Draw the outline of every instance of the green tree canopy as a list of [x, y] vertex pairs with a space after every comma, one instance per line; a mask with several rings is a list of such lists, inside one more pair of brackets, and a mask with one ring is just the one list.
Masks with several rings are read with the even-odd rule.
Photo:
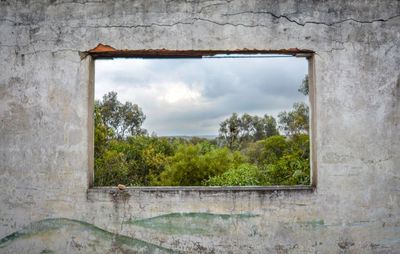
[[117, 92], [109, 92], [103, 96], [103, 99], [95, 102], [101, 113], [102, 120], [105, 125], [113, 130], [115, 136], [120, 139], [125, 139], [128, 135], [136, 136], [145, 134], [146, 130], [142, 129], [141, 126], [146, 118], [140, 107], [136, 104], [132, 104], [131, 102], [127, 102], [123, 105], [117, 98]]
[[236, 151], [232, 153], [228, 148], [212, 148], [208, 142], [195, 145], [190, 144], [188, 145], [179, 145], [173, 156], [169, 157], [168, 165], [165, 171], [160, 174], [160, 185], [173, 186], [200, 186], [203, 180], [223, 173], [230, 168], [241, 164], [247, 161], [247, 158]]
[[236, 112], [220, 123], [219, 137], [213, 140], [197, 137], [159, 137], [155, 134], [150, 137], [141, 126], [146, 117], [136, 104], [128, 102], [124, 104], [118, 101], [116, 92], [111, 92], [103, 96], [102, 100], [95, 102], [94, 123], [95, 158], [94, 162], [95, 176], [95, 186], [110, 186], [120, 184], [131, 186], [184, 186], [215, 185], [219, 186], [244, 185], [286, 185], [309, 184], [310, 176], [310, 147], [308, 131], [309, 113], [308, 105], [301, 102], [295, 103], [292, 110], [288, 112], [284, 111], [278, 115], [280, 127], [286, 134], [280, 136], [275, 118], [266, 114], [262, 117], [250, 115], [246, 113], [240, 116]]
[[297, 102], [293, 104], [293, 110], [289, 111], [290, 112], [283, 111], [278, 114], [279, 122], [281, 126], [280, 128], [287, 134], [285, 135], [291, 135], [309, 133], [309, 109], [308, 105], [303, 102]]
[[233, 113], [232, 116], [226, 119], [220, 123], [219, 138], [224, 141], [227, 146], [232, 150], [240, 149], [242, 144], [267, 138], [271, 136], [279, 134], [275, 118], [266, 114], [262, 117], [256, 116], [252, 116], [246, 113], [244, 113], [240, 118], [237, 113]]
[[263, 185], [263, 181], [264, 175], [256, 166], [249, 164], [242, 164], [237, 167], [231, 168], [227, 171], [220, 175], [215, 176], [211, 177], [207, 180], [203, 181], [203, 185], [210, 186], [246, 186]]

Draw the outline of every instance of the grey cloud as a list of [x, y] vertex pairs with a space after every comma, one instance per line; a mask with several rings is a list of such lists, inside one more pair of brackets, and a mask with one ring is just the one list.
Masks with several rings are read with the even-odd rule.
[[[304, 101], [304, 96], [297, 91], [307, 71], [307, 60], [300, 58], [262, 58], [240, 59], [226, 58], [222, 59], [167, 59], [149, 59], [143, 60], [148, 68], [136, 68], [127, 61], [122, 64], [123, 68], [111, 73], [106, 68], [102, 68], [100, 62], [96, 66], [96, 84], [111, 84], [108, 91], [134, 87], [146, 88], [150, 83], [183, 82], [190, 88], [202, 88], [202, 98], [208, 106], [200, 107], [191, 107], [182, 112], [172, 111], [168, 105], [152, 105], [153, 98], [139, 98], [145, 101], [147, 108], [143, 108], [144, 112], [148, 117], [149, 123], [157, 125], [160, 131], [159, 135], [169, 135], [178, 131], [187, 136], [192, 130], [192, 134], [201, 134], [212, 129], [207, 123], [214, 124], [215, 132], [206, 134], [216, 134], [218, 130], [216, 119], [230, 115], [234, 112], [274, 112], [290, 108], [294, 101]], [[106, 89], [102, 87], [102, 91]]]

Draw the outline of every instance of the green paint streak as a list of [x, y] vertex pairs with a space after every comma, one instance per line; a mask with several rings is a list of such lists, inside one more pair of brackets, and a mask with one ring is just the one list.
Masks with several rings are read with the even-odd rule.
[[327, 225], [325, 226], [340, 227], [348, 227], [363, 226], [374, 225], [377, 223], [374, 221], [355, 221], [357, 222], [343, 223], [335, 223]]
[[260, 215], [248, 214], [223, 214], [203, 213], [170, 213], [168, 214], [152, 217], [147, 219], [139, 220], [131, 222], [125, 222], [128, 223], [133, 223], [141, 221], [156, 220], [162, 218], [168, 219], [175, 218], [180, 218], [178, 219], [187, 218], [191, 218], [212, 219], [217, 219], [228, 220], [232, 218], [243, 218], [256, 217]]
[[40, 254], [53, 254], [58, 253], [56, 251], [47, 249], [45, 249], [41, 251]]
[[361, 174], [355, 173], [349, 173], [347, 174], [334, 174], [331, 176], [347, 176], [345, 177], [352, 176], [358, 176]]
[[15, 240], [20, 239], [24, 239], [28, 238], [34, 234], [32, 233], [26, 232], [23, 230], [21, 230], [13, 233], [1, 239], [0, 240], [0, 248], [4, 248], [5, 247], [10, 243]]
[[350, 227], [357, 226], [362, 226], [371, 225], [375, 224], [375, 222], [367, 221], [360, 221], [356, 222], [346, 223], [345, 226], [352, 226]]
[[298, 224], [302, 226], [311, 226], [314, 230], [316, 227], [325, 226], [325, 224], [323, 220], [314, 220], [312, 221], [297, 221]]
[[245, 220], [249, 218], [258, 216], [260, 215], [246, 214], [223, 214], [201, 213], [171, 213], [169, 214], [163, 215], [141, 220], [131, 221], [124, 222], [126, 224], [130, 224], [145, 228], [148, 228], [166, 233], [173, 234], [196, 235], [202, 235], [211, 236], [217, 233], [227, 232], [234, 221], [241, 220]]
[[[169, 249], [134, 238], [109, 232], [84, 221], [62, 218], [57, 218], [53, 219], [47, 219], [32, 223], [24, 229], [13, 233], [1, 239], [0, 240], [0, 248], [4, 248], [14, 241], [21, 240], [38, 236], [43, 233], [55, 233], [63, 228], [68, 232], [89, 232], [90, 235], [95, 236], [97, 242], [100, 241], [108, 241], [110, 246], [118, 246], [124, 249], [131, 250], [131, 251], [147, 249], [151, 254], [157, 250], [166, 253], [180, 253], [173, 250]], [[89, 241], [88, 246], [91, 244]]]

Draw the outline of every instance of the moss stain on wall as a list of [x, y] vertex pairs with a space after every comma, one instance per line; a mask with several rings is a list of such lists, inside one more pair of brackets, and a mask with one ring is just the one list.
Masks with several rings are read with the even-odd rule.
[[201, 213], [171, 213], [145, 219], [125, 222], [125, 224], [129, 224], [141, 227], [159, 231], [163, 233], [185, 235], [198, 235], [211, 236], [220, 233], [227, 232], [236, 222], [245, 221], [251, 218], [259, 216], [254, 214], [223, 214]]
[[[40, 249], [42, 253], [57, 252], [54, 250], [58, 247], [51, 239], [52, 236], [57, 238], [60, 233], [67, 239], [73, 239], [70, 241], [80, 248], [88, 248], [93, 249], [93, 246], [103, 245], [101, 247], [107, 246], [114, 250], [117, 249], [121, 251], [140, 251], [146, 253], [180, 253], [180, 252], [157, 245], [149, 243], [145, 241], [114, 233], [107, 231], [86, 222], [77, 220], [62, 218], [56, 218], [54, 219], [47, 219], [35, 222], [32, 223], [25, 228], [0, 239], [0, 250], [7, 252], [7, 247], [21, 244], [24, 240], [26, 245], [32, 242], [37, 242], [41, 243]], [[81, 243], [77, 244], [74, 240], [79, 239]], [[41, 239], [44, 235], [48, 236], [45, 240]], [[38, 245], [35, 244], [33, 248], [38, 248]], [[46, 248], [42, 249], [44, 245]]]

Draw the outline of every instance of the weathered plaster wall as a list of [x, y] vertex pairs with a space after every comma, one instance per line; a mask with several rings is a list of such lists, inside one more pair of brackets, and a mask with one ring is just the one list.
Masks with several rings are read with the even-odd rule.
[[[159, 252], [220, 253], [399, 253], [400, 247], [400, 1], [259, 1], [255, 0], [207, 1], [189, 0], [169, 1], [149, 0], [127, 1], [15, 1], [1, 0], [0, 8], [0, 253], [154, 253]], [[318, 185], [314, 191], [228, 191], [144, 191], [88, 190], [88, 136], [91, 58], [79, 53], [96, 47], [100, 43], [119, 49], [224, 50], [246, 49], [274, 50], [296, 48], [315, 51], [316, 114], [316, 138]]]

